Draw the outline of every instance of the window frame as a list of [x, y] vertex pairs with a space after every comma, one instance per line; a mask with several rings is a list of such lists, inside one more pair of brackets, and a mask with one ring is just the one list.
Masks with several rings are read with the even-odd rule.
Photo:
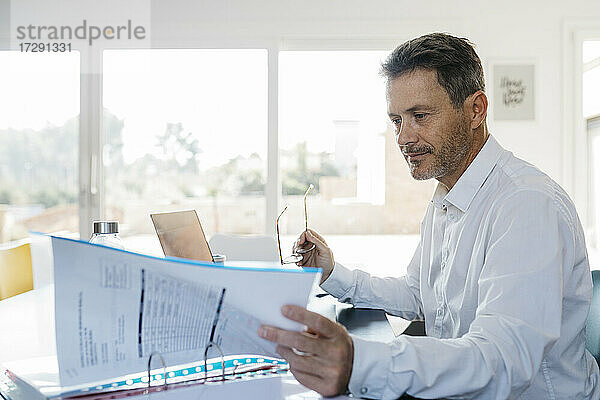
[[562, 40], [563, 55], [562, 72], [562, 92], [563, 96], [562, 105], [563, 116], [562, 131], [562, 185], [572, 197], [578, 211], [579, 216], [585, 227], [589, 226], [593, 206], [588, 202], [591, 189], [589, 168], [590, 164], [589, 151], [589, 145], [583, 112], [583, 42], [590, 40], [600, 40], [600, 24], [594, 20], [577, 18], [566, 20], [563, 25]]
[[[267, 136], [267, 176], [265, 188], [265, 235], [275, 237], [275, 228], [274, 223], [282, 202], [279, 162], [279, 52], [284, 51], [390, 51], [404, 38], [396, 36], [344, 38], [324, 36], [305, 36], [303, 37], [280, 37], [268, 39], [250, 39], [246, 38], [193, 40], [188, 39], [154, 40], [149, 50], [159, 50], [176, 49], [180, 50], [217, 49], [267, 49]], [[104, 219], [105, 191], [102, 153], [104, 138], [102, 122], [103, 110], [103, 48], [97, 47], [81, 53], [80, 102], [79, 183], [79, 225], [80, 237], [85, 240], [91, 235], [91, 221]]]

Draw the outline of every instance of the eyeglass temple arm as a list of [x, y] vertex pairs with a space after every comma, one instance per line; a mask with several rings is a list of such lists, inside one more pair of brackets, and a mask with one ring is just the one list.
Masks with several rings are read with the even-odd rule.
[[283, 259], [282, 255], [280, 239], [279, 224], [279, 220], [280, 218], [287, 209], [288, 207], [287, 204], [279, 215], [276, 220], [276, 233], [278, 246], [280, 262], [283, 266]]
[[304, 195], [304, 201], [305, 221], [305, 231], [309, 230], [308, 229], [308, 224], [307, 205], [307, 197], [310, 192], [314, 187], [314, 185], [312, 184], [310, 184], [306, 191]]

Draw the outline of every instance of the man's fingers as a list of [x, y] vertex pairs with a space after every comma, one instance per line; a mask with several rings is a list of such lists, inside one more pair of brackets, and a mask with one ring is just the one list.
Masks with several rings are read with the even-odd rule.
[[306, 235], [306, 240], [311, 243], [313, 243], [316, 245], [317, 249], [324, 249], [328, 248], [327, 244], [320, 238], [311, 234], [309, 231]]
[[304, 230], [300, 235], [297, 241], [299, 244], [303, 244], [306, 240], [306, 233]]
[[297, 263], [297, 265], [302, 266], [314, 266], [316, 263], [315, 256], [316, 258], [315, 251], [311, 251], [302, 255], [302, 259]]
[[309, 248], [313, 244], [319, 248], [326, 248], [328, 247], [326, 243], [323, 238], [314, 231], [310, 230], [303, 231], [300, 235], [295, 243], [294, 248], [295, 249], [299, 247], [304, 248]]
[[294, 243], [293, 248], [294, 253], [296, 249], [301, 246], [307, 241], [305, 232], [302, 232], [300, 236], [298, 238]]
[[309, 230], [303, 231], [298, 238], [294, 243], [293, 248], [294, 250], [298, 248], [308, 248], [310, 245], [315, 244], [315, 246], [322, 248], [328, 248], [328, 247], [324, 239], [317, 233], [310, 229]]
[[328, 337], [335, 336], [338, 330], [338, 326], [335, 323], [319, 314], [307, 310], [307, 309], [294, 305], [286, 305], [282, 307], [282, 314], [289, 319], [293, 320], [307, 326], [311, 331], [323, 336]]
[[267, 340], [280, 344], [289, 348], [294, 348], [303, 352], [317, 354], [323, 351], [320, 342], [310, 334], [305, 332], [299, 332], [289, 331], [269, 326], [262, 326], [259, 330], [259, 336], [260, 336]]
[[298, 238], [294, 243], [292, 250], [293, 253], [296, 253], [297, 249], [302, 248], [302, 249], [306, 249], [310, 248], [313, 244], [318, 245], [312, 241], [308, 240], [305, 230]]
[[322, 362], [319, 360], [308, 355], [301, 355], [296, 353], [291, 349], [285, 346], [279, 345], [276, 348], [276, 352], [290, 364], [290, 370], [294, 371], [298, 371], [310, 374], [319, 377], [321, 376], [317, 373], [322, 369]]

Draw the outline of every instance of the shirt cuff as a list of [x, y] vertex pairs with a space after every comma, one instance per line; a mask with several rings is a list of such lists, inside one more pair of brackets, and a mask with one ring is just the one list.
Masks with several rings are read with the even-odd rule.
[[363, 340], [351, 335], [353, 341], [354, 353], [352, 371], [349, 383], [349, 390], [354, 396], [372, 398], [382, 398], [384, 395], [387, 378], [392, 359], [390, 346], [388, 344]]
[[341, 264], [336, 262], [330, 276], [320, 285], [322, 289], [337, 298], [343, 297], [355, 284], [353, 272]]

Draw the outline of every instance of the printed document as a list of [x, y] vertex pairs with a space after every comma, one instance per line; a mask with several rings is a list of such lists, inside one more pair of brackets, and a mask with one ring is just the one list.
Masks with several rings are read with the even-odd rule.
[[[57, 355], [61, 386], [68, 386], [146, 371], [150, 355], [158, 352], [169, 366], [203, 360], [205, 348], [211, 341], [219, 346], [225, 355], [254, 354], [277, 357], [273, 344], [258, 337], [257, 330], [262, 323], [301, 331], [302, 326], [283, 317], [279, 308], [286, 303], [306, 306], [311, 288], [320, 278], [320, 269], [266, 269], [230, 267], [177, 259], [162, 259], [73, 240], [53, 237]], [[220, 356], [213, 345], [208, 358]], [[153, 369], [162, 365], [153, 359]]]

